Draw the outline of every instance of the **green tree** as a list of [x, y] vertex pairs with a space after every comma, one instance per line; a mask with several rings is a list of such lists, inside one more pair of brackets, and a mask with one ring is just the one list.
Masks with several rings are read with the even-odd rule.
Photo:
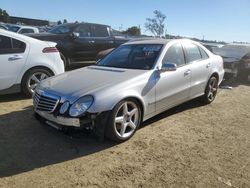
[[62, 24], [61, 20], [58, 20], [57, 23], [57, 25], [61, 25]]
[[165, 25], [166, 15], [165, 15], [161, 12], [157, 10], [156, 10], [153, 12], [155, 16], [154, 18], [147, 18], [146, 21], [145, 26], [146, 30], [150, 31], [154, 36], [158, 37], [162, 37], [164, 35], [165, 29]]
[[141, 35], [141, 29], [140, 28], [136, 26], [133, 26], [127, 29], [128, 30], [121, 32], [124, 34], [135, 36], [137, 36]]
[[63, 24], [68, 23], [67, 19], [64, 19], [63, 22]]
[[0, 21], [5, 22], [5, 23], [9, 22], [9, 15], [6, 10], [2, 10], [0, 7]]

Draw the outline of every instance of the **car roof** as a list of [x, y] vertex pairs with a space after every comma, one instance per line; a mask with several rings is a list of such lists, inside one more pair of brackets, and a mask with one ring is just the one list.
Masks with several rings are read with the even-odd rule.
[[0, 30], [0, 34], [7, 35], [5, 36], [11, 37], [24, 41], [33, 43], [42, 42], [43, 42], [43, 41], [33, 38], [27, 36], [22, 34], [16, 33], [11, 31], [5, 30], [1, 29], [3, 30]]
[[198, 43], [189, 39], [163, 39], [157, 38], [159, 39], [153, 38], [143, 38], [145, 39], [141, 38], [143, 39], [135, 39], [128, 41], [130, 42], [124, 43], [127, 44], [159, 44], [164, 45], [170, 43], [168, 42], [177, 41], [181, 41], [179, 42], [187, 41], [191, 42], [192, 41], [194, 43]]
[[82, 25], [84, 24], [85, 26], [85, 24], [88, 25], [94, 25], [103, 26], [110, 27], [110, 26], [103, 24], [93, 23], [83, 22], [77, 23], [79, 22], [75, 23], [68, 23], [57, 25], [58, 26], [69, 26], [70, 27]]

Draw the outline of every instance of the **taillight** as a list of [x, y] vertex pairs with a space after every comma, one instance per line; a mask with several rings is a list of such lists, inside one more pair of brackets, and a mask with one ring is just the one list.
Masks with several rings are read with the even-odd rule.
[[42, 52], [45, 53], [51, 53], [58, 52], [58, 49], [55, 47], [48, 47], [44, 48]]

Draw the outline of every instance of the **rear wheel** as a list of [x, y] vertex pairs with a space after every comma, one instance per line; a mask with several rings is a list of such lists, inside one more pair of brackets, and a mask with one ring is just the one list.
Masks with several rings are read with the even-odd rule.
[[138, 104], [135, 100], [124, 100], [120, 102], [116, 105], [116, 106], [112, 111], [111, 117], [108, 126], [107, 124], [106, 135], [107, 137], [115, 141], [121, 142], [127, 140], [133, 136], [140, 124], [141, 118], [141, 110]]
[[61, 53], [60, 52], [60, 56], [64, 64], [65, 70], [69, 70], [70, 66], [70, 62], [69, 58], [68, 58], [64, 55]]
[[50, 71], [46, 69], [40, 68], [36, 68], [29, 70], [24, 76], [22, 80], [21, 87], [22, 87], [22, 91], [26, 96], [31, 97], [34, 92], [35, 89], [38, 84], [39, 83], [43, 80], [51, 76], [53, 76], [53, 73]]
[[215, 98], [217, 94], [218, 88], [218, 81], [216, 77], [214, 76], [212, 76], [209, 80], [206, 87], [205, 91], [205, 95], [203, 97], [204, 103], [209, 104], [214, 101]]

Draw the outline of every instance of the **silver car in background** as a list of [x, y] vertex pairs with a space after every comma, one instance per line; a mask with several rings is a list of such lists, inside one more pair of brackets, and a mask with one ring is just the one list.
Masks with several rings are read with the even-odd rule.
[[221, 57], [213, 54], [199, 43], [186, 39], [176, 40], [152, 39], [148, 40], [128, 42], [114, 50], [95, 65], [62, 74], [42, 81], [37, 87], [33, 98], [35, 114], [37, 118], [56, 128], [73, 127], [82, 127], [91, 129], [100, 136], [103, 135], [111, 139], [119, 142], [127, 140], [132, 137], [142, 121], [146, 120], [164, 111], [191, 99], [202, 96], [204, 103], [209, 104], [214, 100], [216, 95], [218, 86], [224, 77], [223, 61]]

